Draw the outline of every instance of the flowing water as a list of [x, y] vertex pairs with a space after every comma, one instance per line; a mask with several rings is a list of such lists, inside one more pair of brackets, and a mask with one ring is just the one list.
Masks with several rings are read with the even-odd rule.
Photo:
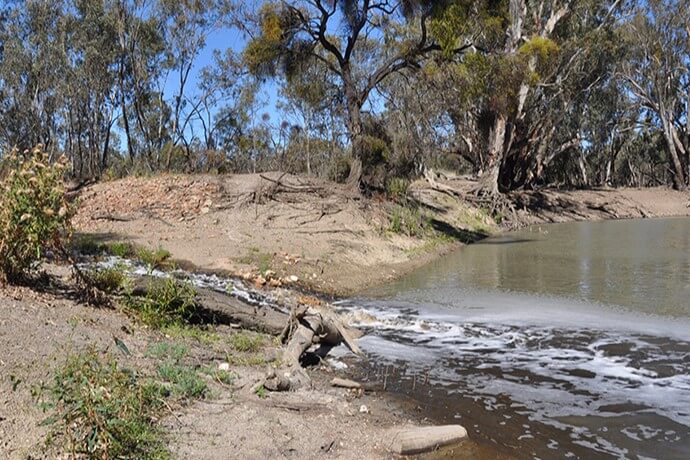
[[465, 248], [390, 285], [339, 304], [342, 309], [360, 313], [361, 326], [369, 331], [361, 343], [375, 363], [361, 377], [386, 383], [387, 388], [412, 396], [435, 420], [464, 424], [477, 441], [488, 443], [521, 458], [634, 458], [689, 459], [690, 451], [690, 218], [554, 224], [491, 238]]

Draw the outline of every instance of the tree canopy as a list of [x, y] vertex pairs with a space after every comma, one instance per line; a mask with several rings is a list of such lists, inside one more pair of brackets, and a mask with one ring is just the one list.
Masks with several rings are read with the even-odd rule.
[[[690, 182], [690, 37], [689, 0], [479, 0], [267, 0], [253, 4], [223, 0], [204, 2], [189, 0], [28, 0], [24, 2], [4, 2], [0, 8], [0, 154], [41, 144], [55, 158], [66, 153], [74, 178], [88, 178], [158, 170], [251, 172], [272, 169], [322, 176], [371, 191], [385, 188], [392, 180], [413, 178], [431, 169], [448, 169], [478, 178], [477, 193], [498, 194], [518, 189], [548, 186], [635, 186], [668, 185], [684, 190]], [[243, 36], [241, 42], [215, 50], [212, 61], [201, 61], [212, 34]], [[273, 108], [264, 96], [268, 87], [279, 101]]]

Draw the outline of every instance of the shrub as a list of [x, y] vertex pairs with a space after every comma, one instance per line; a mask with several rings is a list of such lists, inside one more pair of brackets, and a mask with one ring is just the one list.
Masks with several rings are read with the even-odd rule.
[[106, 248], [107, 252], [114, 256], [125, 258], [133, 256], [135, 251], [133, 247], [130, 243], [124, 242], [114, 242], [107, 245]]
[[84, 353], [70, 357], [65, 365], [56, 375], [52, 385], [45, 389], [48, 393], [45, 407], [52, 408], [55, 413], [44, 422], [52, 425], [49, 442], [69, 452], [71, 458], [114, 459], [158, 459], [169, 458], [160, 430], [153, 423], [166, 391], [158, 384], [140, 380], [134, 372], [119, 367], [115, 360], [108, 356], [101, 358], [94, 350]]
[[180, 283], [173, 279], [151, 281], [145, 297], [130, 296], [127, 300], [127, 305], [144, 323], [156, 328], [160, 328], [177, 324], [185, 324], [197, 321], [201, 318], [199, 307], [196, 301], [196, 292], [192, 286], [186, 283]]
[[21, 154], [13, 150], [6, 159], [7, 173], [1, 182], [0, 207], [0, 281], [4, 282], [21, 280], [30, 271], [38, 266], [46, 250], [62, 249], [63, 242], [69, 237], [72, 211], [66, 200], [63, 179], [66, 163], [63, 156], [57, 163], [51, 164], [45, 154], [37, 148]]
[[137, 258], [148, 267], [149, 271], [156, 269], [162, 269], [170, 267], [173, 264], [169, 260], [171, 256], [170, 252], [160, 246], [156, 251], [143, 248], [138, 249], [136, 253]]
[[386, 180], [386, 193], [388, 198], [396, 200], [404, 200], [407, 196], [408, 191], [409, 187], [409, 181], [403, 178], [395, 177]]
[[428, 235], [432, 230], [428, 217], [423, 214], [418, 208], [412, 208], [400, 206], [396, 206], [394, 209], [390, 219], [390, 231], [395, 233], [402, 234], [412, 237], [421, 238]]
[[114, 293], [126, 287], [129, 281], [129, 279], [122, 266], [118, 265], [112, 267], [92, 270], [87, 273], [88, 278], [96, 288], [106, 293]]

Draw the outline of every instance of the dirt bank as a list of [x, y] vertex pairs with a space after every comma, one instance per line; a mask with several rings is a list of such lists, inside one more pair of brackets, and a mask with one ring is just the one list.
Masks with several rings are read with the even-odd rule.
[[476, 240], [496, 228], [485, 214], [443, 194], [421, 188], [415, 189], [424, 199], [423, 211], [436, 231], [419, 238], [405, 235], [405, 228], [391, 232], [391, 216], [400, 213], [399, 222], [419, 216], [403, 214], [400, 207], [379, 199], [366, 199], [352, 194], [337, 184], [275, 173], [263, 175], [198, 176], [165, 175], [151, 178], [132, 178], [96, 184], [82, 191], [79, 196], [80, 206], [75, 222], [77, 231], [108, 240], [128, 240], [140, 245], [155, 248], [161, 246], [171, 251], [175, 259], [187, 261], [203, 270], [219, 270], [241, 275], [249, 271], [272, 270], [281, 275], [298, 277], [299, 284], [326, 293], [345, 294], [388, 280], [417, 267], [464, 242]]
[[93, 185], [80, 192], [80, 209], [75, 221], [77, 231], [108, 240], [128, 240], [147, 247], [163, 247], [172, 252], [174, 258], [188, 261], [203, 270], [219, 270], [236, 274], [272, 270], [283, 276], [297, 276], [299, 284], [320, 292], [344, 295], [387, 281], [421, 266], [460, 245], [512, 226], [579, 220], [690, 215], [690, 195], [662, 188], [640, 189], [612, 189], [569, 191], [548, 190], [516, 193], [510, 197], [515, 203], [515, 214], [506, 214], [500, 225], [487, 216], [486, 212], [462, 199], [464, 191], [472, 188], [473, 183], [464, 179], [438, 180], [432, 185], [425, 181], [417, 181], [410, 186], [409, 195], [435, 230], [419, 236], [406, 235], [404, 229], [394, 232], [394, 218], [404, 222], [409, 216], [400, 212], [401, 207], [381, 199], [356, 197], [337, 184], [276, 173], [262, 175], [202, 176], [163, 175], [152, 178], [130, 178]]
[[[77, 303], [67, 278], [66, 267], [49, 267], [53, 280], [38, 290], [24, 287], [0, 288], [0, 303], [3, 313], [0, 323], [0, 368], [0, 457], [9, 459], [56, 458], [65, 445], [46, 449], [45, 440], [50, 427], [43, 423], [53, 412], [41, 410], [39, 403], [44, 386], [50, 384], [68, 356], [94, 348], [99, 356], [112, 356], [123, 367], [154, 378], [173, 352], [179, 361], [176, 365], [188, 369], [209, 387], [204, 396], [170, 401], [159, 423], [174, 458], [195, 459], [329, 458], [352, 459], [387, 458], [392, 429], [423, 424], [423, 415], [409, 404], [378, 391], [355, 392], [329, 386], [331, 378], [346, 375], [328, 363], [309, 368], [308, 373], [315, 383], [313, 387], [287, 393], [259, 393], [252, 388], [262, 377], [279, 351], [273, 337], [221, 325], [186, 333], [159, 332], [143, 326], [118, 310], [92, 307]], [[424, 458], [438, 458], [442, 455], [464, 458], [485, 457], [483, 448], [467, 440], [460, 451], [438, 452]], [[221, 380], [212, 370], [224, 365], [229, 378]], [[237, 347], [238, 337], [246, 342], [250, 336], [253, 347]], [[125, 354], [118, 342], [129, 350]]]

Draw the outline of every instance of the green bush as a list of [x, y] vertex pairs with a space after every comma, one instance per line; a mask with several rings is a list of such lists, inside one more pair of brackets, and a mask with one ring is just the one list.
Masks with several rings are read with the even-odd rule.
[[135, 252], [133, 247], [130, 243], [124, 242], [114, 242], [106, 245], [106, 249], [109, 254], [122, 258], [127, 258], [133, 256]]
[[53, 410], [53, 415], [44, 422], [53, 425], [48, 442], [68, 452], [71, 458], [110, 459], [160, 459], [169, 458], [161, 432], [153, 423], [165, 395], [165, 389], [159, 384], [140, 380], [134, 372], [119, 367], [116, 361], [108, 356], [101, 358], [94, 350], [68, 358], [65, 366], [57, 373], [51, 386], [47, 387], [47, 396], [43, 406]]
[[127, 299], [126, 304], [145, 324], [157, 328], [175, 325], [192, 323], [201, 319], [199, 307], [196, 301], [196, 292], [192, 286], [186, 283], [181, 283], [173, 279], [151, 281], [145, 297], [131, 296]]
[[118, 265], [113, 267], [91, 270], [86, 274], [96, 288], [106, 293], [113, 293], [119, 291], [127, 286], [129, 279], [122, 266]]
[[386, 193], [388, 198], [396, 200], [404, 200], [407, 196], [408, 191], [409, 187], [409, 182], [407, 179], [396, 177], [392, 177], [394, 178], [389, 178], [386, 182]]
[[172, 262], [170, 261], [171, 253], [162, 247], [160, 247], [155, 251], [144, 248], [141, 248], [136, 251], [136, 255], [139, 260], [147, 266], [149, 270], [170, 268], [172, 266]]
[[403, 234], [411, 237], [420, 238], [427, 236], [433, 231], [428, 216], [424, 215], [418, 208], [411, 208], [397, 205], [394, 209], [390, 218], [390, 225], [389, 230], [394, 233]]
[[63, 242], [69, 237], [72, 212], [71, 208], [66, 200], [63, 179], [66, 163], [63, 156], [57, 163], [50, 163], [46, 154], [37, 148], [21, 154], [13, 150], [5, 160], [6, 173], [2, 179], [0, 199], [0, 282], [13, 282], [21, 279], [38, 266], [46, 250], [62, 249]]

